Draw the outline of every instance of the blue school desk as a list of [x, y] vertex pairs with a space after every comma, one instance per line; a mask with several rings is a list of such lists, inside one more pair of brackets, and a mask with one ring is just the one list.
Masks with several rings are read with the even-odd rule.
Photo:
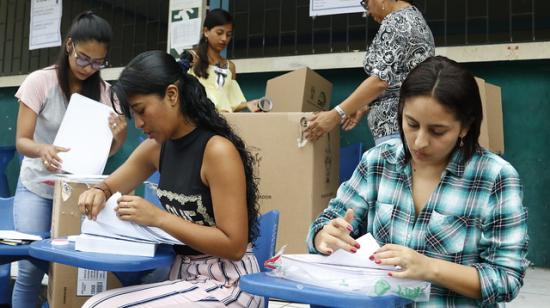
[[0, 246], [0, 264], [4, 264], [13, 262], [28, 258], [30, 257], [29, 252], [29, 245], [21, 245], [13, 246], [2, 244]]
[[52, 245], [51, 240], [46, 238], [46, 240], [38, 241], [32, 243], [29, 248], [29, 252], [32, 257], [41, 260], [94, 270], [108, 271], [118, 273], [124, 273], [124, 275], [116, 275], [124, 286], [133, 285], [140, 276], [126, 275], [130, 272], [139, 272], [160, 267], [169, 267], [172, 263], [175, 256], [172, 246], [166, 245], [159, 245], [154, 257], [133, 256], [84, 252], [74, 250], [74, 242], [71, 242], [67, 245]]
[[47, 273], [48, 271], [48, 263], [31, 257], [29, 253], [30, 249], [30, 245], [22, 245], [12, 246], [8, 245], [0, 244], [0, 265], [7, 264], [17, 261], [22, 260], [28, 260], [41, 269]]
[[408, 304], [412, 303], [412, 301], [392, 295], [388, 296], [372, 297], [355, 293], [332, 290], [320, 287], [300, 283], [280, 278], [270, 276], [263, 272], [242, 276], [240, 280], [240, 288], [244, 291], [256, 295], [267, 297], [280, 299], [292, 302], [309, 304], [313, 307], [340, 307], [344, 308], [355, 307], [403, 307]]

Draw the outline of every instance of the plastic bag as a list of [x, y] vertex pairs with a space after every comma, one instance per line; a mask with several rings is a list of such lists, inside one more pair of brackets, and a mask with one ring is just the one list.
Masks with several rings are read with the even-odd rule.
[[338, 290], [349, 292], [355, 292], [371, 296], [396, 295], [417, 302], [429, 301], [431, 283], [425, 281], [397, 278], [388, 276], [388, 270], [363, 267], [354, 267], [320, 263], [317, 261], [324, 256], [316, 255], [301, 254], [293, 255], [284, 255], [280, 252], [275, 256], [265, 262], [265, 267], [273, 270], [266, 274], [302, 283]]

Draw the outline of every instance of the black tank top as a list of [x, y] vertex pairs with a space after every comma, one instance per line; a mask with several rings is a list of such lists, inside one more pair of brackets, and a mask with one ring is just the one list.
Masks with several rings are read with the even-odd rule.
[[[160, 177], [157, 193], [162, 205], [167, 211], [184, 219], [200, 225], [211, 226], [215, 225], [210, 189], [202, 182], [200, 174], [205, 148], [207, 143], [215, 134], [209, 131], [196, 127], [193, 131], [181, 138], [167, 141], [161, 147], [159, 167]], [[198, 253], [187, 246], [176, 246], [176, 252], [180, 254], [192, 255]]]

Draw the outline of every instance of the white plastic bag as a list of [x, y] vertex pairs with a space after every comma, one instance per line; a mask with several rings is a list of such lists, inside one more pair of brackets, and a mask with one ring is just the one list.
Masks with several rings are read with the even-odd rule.
[[265, 266], [273, 270], [267, 274], [274, 276], [302, 283], [349, 292], [355, 292], [372, 296], [396, 295], [417, 302], [429, 301], [431, 283], [425, 281], [396, 278], [388, 276], [389, 269], [378, 269], [366, 267], [357, 267], [326, 264], [318, 261], [324, 256], [303, 254], [293, 255], [285, 255], [279, 254], [265, 262]]

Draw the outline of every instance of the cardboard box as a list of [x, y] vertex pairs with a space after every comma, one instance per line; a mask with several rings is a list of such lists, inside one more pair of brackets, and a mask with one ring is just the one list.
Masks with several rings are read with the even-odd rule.
[[480, 78], [476, 77], [476, 81], [478, 85], [482, 102], [483, 114], [483, 119], [480, 132], [479, 141], [480, 145], [498, 154], [504, 154], [503, 122], [502, 105], [501, 94], [501, 90], [498, 86], [491, 84]]
[[267, 81], [266, 92], [265, 96], [273, 101], [273, 107], [272, 112], [308, 112], [328, 110], [330, 106], [330, 102], [332, 94], [332, 83], [324, 78], [320, 75], [307, 67], [304, 67], [271, 79]]
[[330, 199], [335, 196], [339, 183], [339, 129], [335, 129], [314, 143], [306, 142], [303, 136], [303, 131], [306, 117], [311, 113], [234, 113], [225, 115], [231, 125], [246, 143], [248, 148], [255, 158], [255, 172], [259, 179], [260, 205], [262, 213], [275, 209], [280, 211], [277, 246], [288, 245], [285, 253], [305, 253], [307, 249], [305, 241], [311, 223], [327, 206]]
[[[114, 274], [101, 271], [95, 271], [77, 268], [55, 263], [51, 263], [48, 275], [48, 302], [50, 307], [63, 308], [81, 307], [92, 295], [110, 289], [123, 287]], [[52, 215], [51, 238], [80, 234], [81, 222], [83, 218], [78, 207], [78, 199], [81, 193], [88, 189], [89, 184], [64, 181], [56, 181], [54, 192]]]

